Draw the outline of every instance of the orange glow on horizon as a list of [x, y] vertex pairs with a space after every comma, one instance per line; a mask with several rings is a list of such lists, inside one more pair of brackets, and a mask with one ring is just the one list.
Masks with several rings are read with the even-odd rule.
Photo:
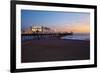
[[71, 31], [77, 33], [89, 33], [90, 31], [90, 25], [86, 24], [75, 24], [77, 25], [65, 26], [55, 27], [57, 32], [70, 32]]

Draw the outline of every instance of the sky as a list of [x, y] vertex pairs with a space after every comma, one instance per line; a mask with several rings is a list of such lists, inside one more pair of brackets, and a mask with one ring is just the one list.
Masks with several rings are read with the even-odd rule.
[[21, 29], [29, 28], [30, 27], [34, 25], [37, 26], [44, 26], [54, 29], [56, 31], [61, 32], [65, 32], [69, 31], [68, 32], [70, 31], [78, 33], [89, 33], [90, 31], [90, 15], [89, 13], [77, 12], [69, 12], [53, 11], [41, 11], [37, 10], [39, 11], [35, 10], [21, 10]]

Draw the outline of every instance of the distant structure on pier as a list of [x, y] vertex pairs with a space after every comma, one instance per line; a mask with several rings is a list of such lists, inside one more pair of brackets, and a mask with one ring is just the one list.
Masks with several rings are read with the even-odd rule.
[[31, 28], [33, 33], [49, 33], [54, 31], [50, 28], [42, 26], [32, 26]]
[[52, 29], [47, 27], [41, 26], [31, 26], [30, 28], [26, 29], [23, 30], [22, 28], [22, 34], [26, 34], [39, 33], [53, 33], [55, 31]]

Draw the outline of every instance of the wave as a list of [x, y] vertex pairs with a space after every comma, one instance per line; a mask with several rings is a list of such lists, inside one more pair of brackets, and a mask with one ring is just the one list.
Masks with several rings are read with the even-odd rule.
[[72, 34], [74, 35], [62, 37], [62, 39], [67, 39], [80, 40], [90, 40], [90, 34]]

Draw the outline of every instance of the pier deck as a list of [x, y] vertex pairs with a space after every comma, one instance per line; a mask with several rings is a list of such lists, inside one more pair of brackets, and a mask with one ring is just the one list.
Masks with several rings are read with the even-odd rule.
[[64, 33], [39, 33], [27, 34], [20, 34], [23, 36], [54, 36], [57, 37], [55, 36], [61, 37], [69, 35], [73, 35], [72, 31], [71, 33], [66, 32]]
[[25, 38], [24, 41], [26, 38], [25, 37], [29, 38], [32, 37], [34, 38], [32, 39], [60, 39], [62, 37], [69, 35], [73, 35], [72, 31], [71, 33], [65, 32], [63, 33], [39, 33], [27, 34], [21, 34], [22, 38], [22, 39]]

